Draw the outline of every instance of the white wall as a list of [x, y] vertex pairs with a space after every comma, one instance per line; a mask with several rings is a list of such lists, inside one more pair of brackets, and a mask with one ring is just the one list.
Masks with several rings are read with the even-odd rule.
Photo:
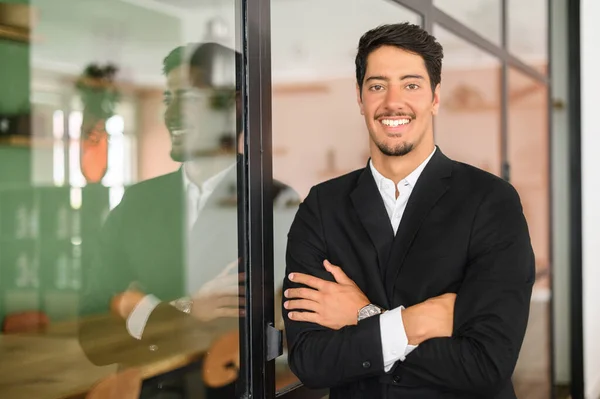
[[600, 2], [596, 0], [581, 0], [581, 51], [582, 133], [582, 188], [583, 254], [583, 296], [584, 352], [586, 397], [590, 399], [597, 399], [600, 395], [600, 292], [597, 287], [600, 282], [600, 157], [598, 153], [600, 146], [600, 125], [597, 120], [598, 110], [598, 93], [600, 93], [600, 45], [600, 26], [598, 22], [600, 15]]
[[144, 85], [154, 85], [160, 87], [164, 84], [161, 67], [163, 58], [175, 47], [181, 45], [182, 25], [180, 18], [165, 13], [161, 10], [143, 8], [132, 3], [119, 0], [62, 0], [58, 1], [30, 0], [31, 5], [39, 12], [40, 17], [32, 34], [38, 39], [31, 42], [30, 51], [33, 81], [41, 71], [52, 71], [62, 74], [79, 75], [90, 62], [106, 63], [110, 61], [119, 67], [118, 80]]

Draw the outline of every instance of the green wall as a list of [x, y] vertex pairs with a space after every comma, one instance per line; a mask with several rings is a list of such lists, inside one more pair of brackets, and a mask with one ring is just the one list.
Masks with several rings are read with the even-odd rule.
[[[0, 92], [0, 114], [7, 114], [28, 112], [30, 108], [29, 103], [29, 81], [30, 77], [29, 48], [29, 44], [10, 41], [4, 39], [0, 39], [0, 82], [2, 89]], [[24, 4], [28, 4], [29, 0], [7, 0], [0, 3]]]

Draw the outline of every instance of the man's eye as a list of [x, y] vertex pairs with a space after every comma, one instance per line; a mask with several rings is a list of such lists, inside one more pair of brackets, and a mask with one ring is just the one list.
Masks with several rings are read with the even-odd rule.
[[182, 100], [187, 104], [195, 104], [202, 103], [206, 98], [206, 94], [198, 92], [192, 91], [187, 91], [181, 95]]
[[407, 87], [409, 90], [415, 90], [419, 88], [419, 85], [412, 83], [414, 84], [408, 84]]
[[383, 89], [383, 86], [381, 85], [374, 85], [369, 88], [373, 91], [378, 91]]

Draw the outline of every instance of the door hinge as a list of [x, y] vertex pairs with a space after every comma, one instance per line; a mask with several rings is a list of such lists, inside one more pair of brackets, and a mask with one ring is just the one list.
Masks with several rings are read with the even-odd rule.
[[266, 360], [270, 361], [275, 359], [283, 354], [283, 332], [277, 329], [271, 324], [268, 324], [266, 331]]

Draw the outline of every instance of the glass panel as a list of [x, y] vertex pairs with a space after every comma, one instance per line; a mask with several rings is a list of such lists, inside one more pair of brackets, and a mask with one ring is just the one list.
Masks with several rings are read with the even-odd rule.
[[501, 24], [501, 0], [463, 0], [459, 1], [451, 0], [434, 0], [434, 5], [441, 10], [472, 30], [476, 32], [488, 40], [500, 46], [501, 42], [502, 29]]
[[452, 158], [475, 166], [497, 175], [501, 175], [501, 85], [501, 64], [499, 60], [439, 26], [434, 26], [434, 35], [444, 48], [444, 57], [442, 74], [441, 93], [442, 101], [435, 125], [436, 142], [445, 153]]
[[243, 267], [238, 250], [238, 207], [237, 172], [240, 104], [236, 96], [241, 71], [237, 70], [235, 2], [169, 1], [132, 0], [25, 0], [0, 8], [0, 59], [11, 67], [0, 69], [0, 80], [5, 88], [0, 95], [0, 318], [3, 322], [0, 337], [0, 398], [68, 398], [247, 397], [245, 378], [239, 375], [240, 315], [245, 314]]
[[508, 159], [510, 166], [510, 180], [519, 193], [529, 227], [536, 260], [536, 282], [533, 293], [528, 328], [514, 376], [515, 386], [518, 398], [527, 398], [550, 397], [551, 342], [550, 337], [550, 248], [549, 171], [549, 141], [547, 87], [542, 84], [515, 70], [509, 70]]
[[517, 56], [543, 74], [547, 74], [548, 58], [548, 0], [542, 0], [522, 1], [514, 0], [507, 0], [507, 11], [508, 49], [513, 55]]
[[[350, 0], [334, 0], [335, 13], [312, 12], [313, 8], [322, 9], [322, 4], [317, 0], [306, 0], [295, 2], [272, 2], [273, 128], [273, 176], [275, 181], [274, 206], [274, 248], [276, 325], [283, 330], [281, 311], [282, 284], [284, 276], [287, 233], [301, 201], [312, 186], [320, 182], [365, 166], [369, 155], [367, 130], [356, 103], [354, 59], [360, 36], [368, 30], [385, 23], [396, 23], [404, 21], [420, 24], [420, 16], [390, 1]], [[299, 382], [287, 366], [287, 347], [283, 355], [276, 360], [276, 387], [278, 391]]]

